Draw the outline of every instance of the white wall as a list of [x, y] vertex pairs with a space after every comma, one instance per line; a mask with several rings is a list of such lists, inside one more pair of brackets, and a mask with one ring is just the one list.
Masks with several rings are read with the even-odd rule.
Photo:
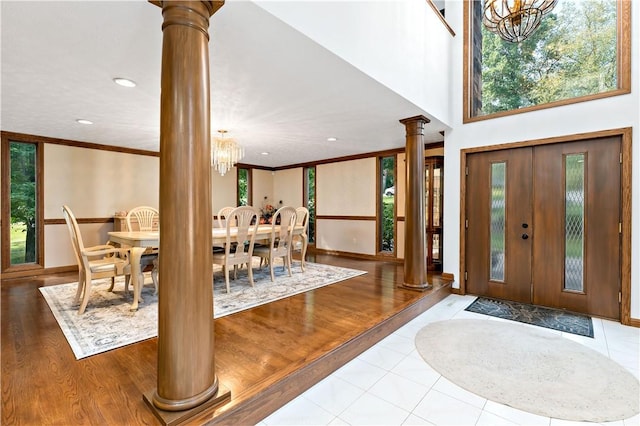
[[[638, 89], [639, 79], [640, 41], [640, 2], [634, 1], [632, 5], [632, 93], [630, 94], [488, 120], [462, 125], [463, 37], [456, 37], [452, 53], [452, 69], [451, 104], [452, 130], [446, 133], [445, 144], [445, 188], [444, 213], [444, 270], [459, 273], [460, 230], [459, 226], [460, 200], [456, 195], [460, 193], [460, 149], [529, 140], [628, 127], [633, 127], [633, 164], [640, 164], [640, 93]], [[640, 210], [637, 205], [640, 198], [640, 176], [635, 172], [632, 187], [632, 271], [631, 318], [640, 318], [640, 264], [637, 260], [637, 254], [640, 247]], [[447, 20], [458, 35], [463, 33], [463, 2], [447, 2]]]
[[450, 121], [450, 112], [448, 90], [451, 72], [448, 57], [454, 37], [450, 34], [427, 1], [407, 0], [381, 1], [309, 1], [299, 2], [270, 0], [255, 2], [261, 7], [362, 71], [425, 110], [435, 118], [445, 123]]

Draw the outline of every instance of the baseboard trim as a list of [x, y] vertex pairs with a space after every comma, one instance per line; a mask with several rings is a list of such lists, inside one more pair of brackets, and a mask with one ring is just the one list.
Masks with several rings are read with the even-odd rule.
[[44, 275], [71, 272], [78, 272], [78, 265], [70, 265], [68, 266], [64, 266], [48, 268], [37, 269], [20, 271], [4, 273], [2, 275], [2, 280], [9, 279], [30, 277], [31, 276], [39, 276]]
[[640, 328], [640, 319], [630, 318], [629, 317], [629, 321], [627, 325], [638, 328]]
[[398, 258], [384, 255], [374, 255], [358, 253], [340, 251], [336, 250], [332, 250], [317, 248], [312, 249], [314, 250], [308, 250], [308, 253], [314, 253], [346, 257], [366, 260], [383, 261], [401, 263], [405, 260]]
[[455, 277], [453, 273], [443, 272], [442, 272], [441, 276], [443, 277], [441, 278], [448, 280], [455, 281]]

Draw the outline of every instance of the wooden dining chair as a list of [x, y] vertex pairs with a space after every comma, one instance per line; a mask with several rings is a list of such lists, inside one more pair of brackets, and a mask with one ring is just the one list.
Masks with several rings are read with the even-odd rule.
[[[130, 210], [127, 214], [126, 219], [127, 229], [130, 231], [157, 231], [159, 226], [159, 213], [157, 209], [147, 206], [139, 206]], [[137, 228], [133, 226], [132, 219], [136, 218], [137, 224]]]
[[269, 246], [257, 247], [254, 250], [254, 255], [261, 257], [261, 266], [263, 259], [267, 261], [270, 267], [271, 281], [275, 281], [274, 266], [273, 260], [279, 257], [283, 258], [284, 263], [283, 268], [288, 268], [288, 275], [291, 276], [291, 257], [290, 253], [293, 231], [296, 219], [296, 211], [294, 207], [285, 206], [277, 210], [273, 217], [270, 238]]
[[227, 206], [222, 208], [218, 211], [217, 217], [218, 225], [219, 228], [224, 228], [229, 215], [236, 207]]
[[[250, 206], [242, 206], [233, 209], [227, 217], [226, 224], [226, 233], [224, 253], [213, 252], [213, 264], [222, 265], [224, 273], [227, 292], [230, 293], [229, 272], [229, 268], [233, 266], [234, 272], [234, 279], [237, 279], [237, 265], [247, 264], [248, 275], [250, 284], [254, 287], [253, 273], [251, 260], [253, 255], [255, 236], [255, 232], [250, 232], [250, 229], [257, 221], [259, 214], [258, 210]], [[237, 233], [234, 238], [231, 233], [237, 229]]]
[[[140, 231], [145, 232], [158, 231], [159, 227], [159, 213], [157, 209], [147, 206], [139, 206], [130, 210], [126, 217], [127, 232]], [[140, 261], [139, 282], [144, 284], [144, 278], [143, 271], [147, 266], [152, 265], [151, 277], [155, 288], [155, 294], [158, 294], [158, 263], [159, 253], [158, 248], [149, 248], [143, 254]], [[133, 219], [138, 225], [135, 227]]]
[[111, 278], [111, 284], [109, 291], [113, 290], [115, 277], [125, 275], [125, 289], [130, 281], [131, 268], [128, 255], [128, 250], [123, 248], [117, 248], [112, 245], [106, 244], [89, 247], [85, 247], [82, 238], [75, 216], [68, 206], [64, 205], [62, 209], [66, 224], [67, 224], [71, 240], [79, 271], [77, 288], [74, 303], [78, 303], [82, 299], [78, 312], [79, 315], [85, 312], [91, 292], [91, 284], [94, 279], [105, 278]]
[[298, 207], [296, 210], [296, 218], [295, 227], [303, 227], [302, 233], [298, 234], [293, 234], [292, 239], [291, 252], [300, 250], [301, 254], [301, 269], [304, 273], [305, 269], [305, 262], [306, 252], [308, 244], [308, 233], [309, 211], [306, 207]]

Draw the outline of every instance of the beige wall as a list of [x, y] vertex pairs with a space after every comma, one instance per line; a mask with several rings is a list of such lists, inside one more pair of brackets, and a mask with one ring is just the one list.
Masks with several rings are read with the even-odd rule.
[[376, 157], [318, 165], [316, 169], [316, 181], [317, 215], [329, 215], [374, 216], [376, 212]]
[[[78, 218], [105, 218], [113, 216], [116, 211], [128, 210], [139, 205], [147, 205], [157, 208], [159, 192], [159, 158], [156, 157], [44, 143], [44, 219], [63, 219], [61, 206], [67, 204]], [[44, 231], [44, 247], [45, 269], [76, 264], [67, 227], [63, 225], [46, 225]], [[108, 232], [114, 228], [112, 223], [101, 224], [79, 224], [85, 247], [105, 243], [108, 239]]]
[[212, 167], [212, 184], [211, 188], [212, 194], [212, 211], [215, 216], [221, 208], [229, 206], [237, 207], [237, 169], [234, 167], [222, 176], [214, 169]]
[[[376, 216], [376, 157], [369, 158], [318, 165], [316, 169], [316, 190], [317, 216]], [[316, 227], [316, 247], [321, 249], [372, 255], [376, 253], [376, 221], [370, 220], [318, 219]]]
[[[127, 210], [137, 205], [158, 206], [158, 189], [159, 157], [154, 157], [44, 143], [45, 175], [45, 219], [62, 219], [61, 205], [68, 204], [79, 218], [98, 218], [111, 217], [116, 211]], [[318, 165], [316, 171], [317, 214], [321, 216], [363, 216], [372, 217], [376, 215], [376, 157]], [[376, 220], [352, 220], [341, 218], [317, 220], [316, 246], [320, 249], [370, 255], [376, 255]], [[254, 169], [252, 173], [253, 205], [260, 209], [265, 197], [277, 207], [279, 201], [295, 207], [303, 205], [303, 167], [274, 171]], [[66, 225], [45, 225], [45, 267], [50, 268], [75, 264]], [[212, 202], [214, 215], [222, 206], [236, 206], [237, 174], [235, 168], [222, 176], [212, 169]], [[108, 233], [114, 225], [108, 224], [80, 224], [81, 230], [86, 245], [101, 244], [108, 240]], [[404, 154], [399, 154], [397, 158], [398, 176], [396, 185], [397, 216], [404, 216], [405, 171]], [[400, 220], [397, 224], [397, 256], [403, 258], [403, 235], [404, 223]], [[439, 155], [441, 151], [433, 153], [425, 150], [426, 154]]]
[[147, 205], [157, 208], [159, 193], [159, 157], [139, 155], [53, 144], [44, 144], [44, 219], [63, 218], [61, 206], [67, 204], [78, 218], [111, 217], [117, 211], [128, 210], [139, 205]]
[[289, 206], [298, 207], [303, 205], [303, 168], [296, 168], [290, 169], [276, 171], [273, 177], [273, 195], [275, 204], [282, 200], [284, 206]]
[[278, 200], [274, 200], [274, 190], [273, 192], [274, 184], [274, 172], [266, 170], [254, 169], [252, 174], [253, 202], [253, 206], [257, 208], [262, 208], [267, 201], [276, 207]]
[[[58, 225], [46, 225], [44, 230], [45, 250], [45, 268], [50, 268], [63, 266], [76, 265], [76, 262], [68, 229], [65, 223]], [[113, 223], [107, 223], [97, 224], [79, 224], [80, 232], [82, 236], [84, 246], [88, 247], [103, 244], [109, 240], [108, 232], [113, 230]]]
[[397, 234], [396, 241], [396, 257], [404, 260], [404, 246], [405, 236], [404, 232], [405, 226], [405, 221], [397, 221], [397, 228], [396, 230]]
[[370, 220], [334, 220], [318, 219], [316, 222], [316, 247], [325, 250], [374, 255], [376, 254], [376, 221]]

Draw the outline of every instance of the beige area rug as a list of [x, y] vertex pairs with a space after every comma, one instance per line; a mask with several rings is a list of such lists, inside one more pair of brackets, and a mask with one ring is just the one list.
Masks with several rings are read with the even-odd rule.
[[597, 422], [616, 421], [632, 417], [640, 412], [640, 386], [638, 380], [621, 366], [598, 352], [546, 330], [505, 322], [489, 320], [471, 320], [460, 319], [432, 323], [420, 330], [416, 337], [416, 347], [423, 358], [440, 374], [457, 385], [487, 399], [535, 414], [565, 420]]
[[[83, 358], [157, 336], [158, 313], [157, 300], [150, 277], [147, 272], [142, 293], [144, 301], [135, 312], [129, 310], [132, 299], [132, 287], [126, 295], [124, 291], [124, 277], [117, 277], [114, 292], [109, 292], [110, 279], [94, 280], [92, 287], [92, 292], [87, 309], [83, 315], [77, 315], [78, 306], [73, 301], [78, 283], [73, 283], [42, 287], [40, 290], [62, 330], [77, 359]], [[220, 266], [214, 265], [214, 317], [218, 318], [277, 300], [342, 281], [366, 273], [365, 271], [307, 262], [305, 273], [301, 272], [299, 262], [294, 262], [291, 278], [283, 269], [282, 264], [276, 262], [275, 274], [277, 280], [271, 283], [269, 267], [254, 268], [255, 288], [249, 285], [246, 268], [238, 271], [238, 280], [230, 280], [231, 290], [228, 294]]]

